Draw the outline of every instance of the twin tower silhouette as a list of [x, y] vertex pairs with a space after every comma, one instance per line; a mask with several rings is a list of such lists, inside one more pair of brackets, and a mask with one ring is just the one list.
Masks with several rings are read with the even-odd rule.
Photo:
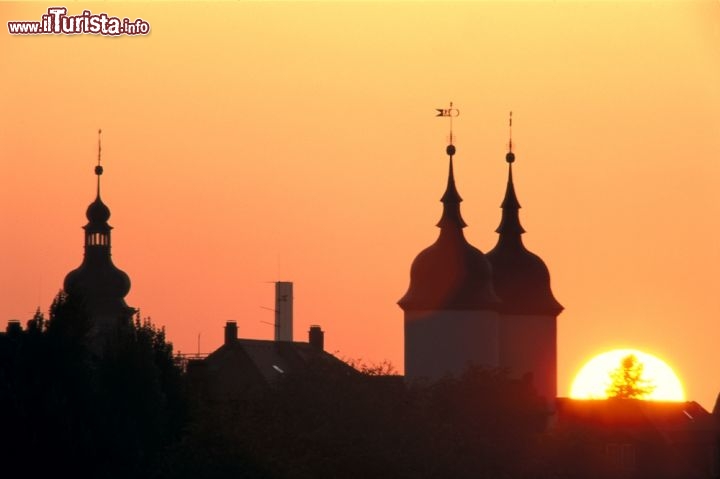
[[[553, 402], [557, 395], [557, 317], [563, 309], [552, 293], [548, 268], [541, 258], [526, 249], [522, 240], [523, 229], [519, 217], [520, 207], [513, 182], [513, 164], [515, 160], [511, 139], [506, 159], [508, 166], [508, 177], [500, 224], [496, 231], [499, 235], [498, 242], [486, 255], [466, 240], [462, 231], [466, 225], [460, 213], [461, 198], [456, 187], [453, 169], [453, 157], [456, 152], [451, 133], [450, 145], [446, 149], [449, 160], [447, 187], [441, 199], [443, 210], [438, 226], [441, 231], [435, 243], [420, 252], [412, 263], [408, 290], [398, 303], [404, 312], [405, 380], [436, 380], [447, 374], [458, 376], [471, 365], [505, 369], [511, 376], [531, 378], [539, 394]], [[452, 110], [439, 110], [441, 116], [451, 116]]]

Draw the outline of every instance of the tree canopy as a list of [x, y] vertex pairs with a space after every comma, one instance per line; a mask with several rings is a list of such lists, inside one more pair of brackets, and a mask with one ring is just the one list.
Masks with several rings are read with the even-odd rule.
[[643, 399], [652, 393], [656, 387], [653, 382], [643, 376], [644, 370], [644, 364], [633, 354], [629, 354], [621, 359], [620, 365], [610, 373], [611, 382], [606, 390], [607, 398], [626, 399]]
[[17, 465], [27, 478], [41, 475], [108, 478], [143, 477], [154, 468], [163, 450], [179, 433], [184, 420], [184, 395], [181, 385], [181, 371], [173, 364], [172, 345], [166, 342], [164, 331], [139, 315], [119, 328], [118, 333], [99, 355], [87, 339], [92, 325], [81, 301], [60, 292], [52, 303], [48, 320], [38, 311], [27, 324], [27, 328], [0, 337], [0, 408], [3, 412], [3, 433], [0, 438], [0, 458], [5, 466]]

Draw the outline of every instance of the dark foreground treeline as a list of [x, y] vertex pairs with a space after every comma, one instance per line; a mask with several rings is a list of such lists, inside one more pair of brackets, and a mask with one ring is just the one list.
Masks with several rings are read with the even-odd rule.
[[320, 367], [287, 377], [261, 392], [242, 400], [220, 401], [189, 385], [173, 361], [171, 346], [165, 340], [163, 331], [137, 317], [98, 358], [85, 343], [89, 325], [79, 306], [60, 294], [51, 308], [49, 320], [37, 314], [22, 332], [0, 335], [0, 477], [151, 478], [435, 478], [543, 478], [582, 477], [582, 457], [573, 438], [558, 437], [544, 430], [548, 418], [544, 402], [536, 396], [530, 382], [510, 380], [499, 372], [470, 368], [463, 377], [423, 386], [405, 387], [393, 378], [362, 375], [339, 377]]
[[90, 324], [81, 306], [61, 292], [52, 304], [48, 321], [38, 311], [23, 331], [9, 329], [0, 339], [0, 477], [70, 477], [85, 478], [140, 477], [136, 473], [154, 468], [166, 447], [179, 437], [189, 417], [180, 371], [173, 364], [172, 347], [165, 342], [164, 332], [138, 317], [126, 325], [107, 346], [101, 359], [88, 344]]

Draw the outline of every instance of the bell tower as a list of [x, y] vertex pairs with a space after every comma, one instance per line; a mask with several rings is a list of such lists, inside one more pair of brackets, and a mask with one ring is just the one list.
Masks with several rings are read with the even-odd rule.
[[[508, 177], [505, 195], [501, 205], [502, 213], [500, 224], [496, 230], [499, 236], [496, 246], [486, 254], [492, 267], [494, 288], [502, 302], [499, 309], [500, 317], [500, 365], [516, 376], [531, 375], [537, 391], [551, 403], [557, 397], [557, 317], [563, 309], [552, 293], [548, 268], [540, 257], [527, 250], [523, 243], [522, 236], [525, 232], [519, 220], [520, 205], [516, 195], [513, 179], [513, 166], [515, 159], [511, 136], [505, 160], [508, 164]], [[512, 128], [512, 115], [509, 122]]]
[[111, 256], [111, 227], [108, 223], [110, 211], [101, 198], [101, 177], [104, 171], [101, 162], [101, 130], [98, 130], [98, 163], [94, 170], [97, 180], [96, 198], [87, 208], [86, 215], [88, 222], [84, 227], [84, 254], [82, 264], [77, 268], [66, 275], [64, 282], [64, 290], [68, 295], [77, 299], [84, 305], [92, 323], [91, 333], [91, 341], [102, 348], [102, 340], [115, 333], [120, 326], [127, 323], [135, 312], [134, 308], [128, 306], [124, 299], [130, 289], [130, 280], [127, 274], [113, 264]]
[[[446, 149], [449, 160], [449, 166], [446, 190], [441, 199], [443, 210], [438, 226], [440, 233], [435, 243], [419, 253], [411, 265], [409, 289], [397, 304], [404, 310], [405, 378], [410, 381], [421, 379], [436, 380], [447, 374], [459, 375], [471, 364], [488, 367], [499, 366], [498, 321], [498, 300], [493, 288], [490, 265], [485, 256], [480, 250], [468, 243], [463, 232], [466, 225], [460, 213], [461, 198], [456, 188], [453, 161], [456, 149], [453, 143], [451, 130], [450, 143]], [[452, 105], [448, 111], [452, 115], [454, 110]]]

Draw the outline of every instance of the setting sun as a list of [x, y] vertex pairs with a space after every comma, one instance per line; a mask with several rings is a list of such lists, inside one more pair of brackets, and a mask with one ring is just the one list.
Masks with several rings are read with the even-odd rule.
[[608, 389], [612, 382], [612, 375], [622, 364], [624, 359], [633, 355], [642, 366], [642, 373], [643, 377], [651, 387], [647, 394], [638, 398], [647, 400], [670, 401], [685, 401], [685, 396], [683, 386], [671, 367], [662, 360], [650, 354], [635, 349], [617, 349], [597, 355], [585, 364], [575, 377], [570, 392], [570, 397], [576, 399], [603, 399], [608, 397]]

